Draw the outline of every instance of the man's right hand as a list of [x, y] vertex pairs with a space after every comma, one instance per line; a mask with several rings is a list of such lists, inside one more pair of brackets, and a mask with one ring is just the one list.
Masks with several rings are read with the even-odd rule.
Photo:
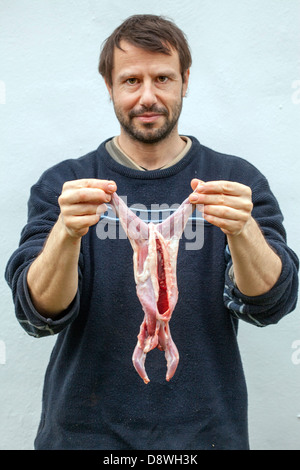
[[42, 251], [33, 262], [28, 270], [27, 279], [29, 290], [33, 304], [41, 315], [54, 318], [68, 308], [75, 296], [78, 288], [78, 263], [81, 237], [87, 233], [90, 227], [99, 221], [101, 211], [101, 206], [110, 201], [111, 195], [116, 189], [116, 184], [112, 181], [93, 179], [80, 179], [65, 183], [58, 202], [61, 210], [57, 223], [53, 226]]
[[77, 179], [79, 180], [69, 181], [63, 185], [62, 192], [58, 200], [61, 212], [60, 217], [62, 223], [67, 232], [72, 238], [77, 239], [85, 235], [88, 231], [90, 226], [95, 225], [99, 220], [101, 212], [106, 211], [105, 203], [111, 201], [111, 194], [116, 191], [117, 187], [114, 181], [95, 179]]

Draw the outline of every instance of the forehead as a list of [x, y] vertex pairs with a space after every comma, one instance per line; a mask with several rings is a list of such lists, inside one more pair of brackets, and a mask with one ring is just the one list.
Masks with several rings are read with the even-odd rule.
[[115, 47], [114, 52], [114, 57], [113, 78], [127, 71], [130, 72], [131, 70], [155, 72], [160, 72], [164, 69], [172, 69], [173, 72], [180, 74], [180, 62], [177, 50], [171, 49], [171, 55], [149, 51], [135, 46], [125, 41], [121, 41], [120, 45], [122, 50]]

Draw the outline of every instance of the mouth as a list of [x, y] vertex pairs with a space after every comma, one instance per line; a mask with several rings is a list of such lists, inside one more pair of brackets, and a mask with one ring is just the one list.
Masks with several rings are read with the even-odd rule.
[[157, 121], [157, 120], [163, 116], [163, 114], [153, 113], [144, 113], [144, 114], [136, 116], [136, 117], [140, 122], [145, 123], [153, 123]]

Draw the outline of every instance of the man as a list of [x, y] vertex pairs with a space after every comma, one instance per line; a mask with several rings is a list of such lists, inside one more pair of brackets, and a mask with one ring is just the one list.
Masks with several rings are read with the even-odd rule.
[[[138, 15], [128, 19], [107, 39], [101, 52], [99, 70], [104, 78], [121, 128], [119, 136], [102, 143], [98, 149], [78, 159], [64, 161], [45, 172], [30, 193], [28, 222], [23, 230], [19, 247], [11, 257], [7, 267], [6, 278], [12, 288], [17, 318], [28, 333], [38, 337], [59, 332], [45, 378], [42, 416], [35, 443], [38, 449], [248, 449], [247, 412], [247, 393], [236, 336], [239, 318], [260, 327], [275, 323], [296, 306], [298, 259], [287, 245], [280, 210], [265, 178], [258, 170], [241, 158], [221, 154], [203, 146], [195, 137], [178, 135], [178, 121], [189, 81], [191, 58], [185, 36], [171, 21], [152, 15]], [[189, 194], [190, 202], [203, 206], [204, 242], [202, 249], [186, 251], [181, 243], [178, 258], [178, 275], [179, 299], [171, 321], [172, 335], [181, 355], [178, 368], [170, 383], [165, 381], [165, 360], [158, 348], [148, 353], [147, 366], [151, 381], [146, 386], [132, 367], [131, 356], [143, 315], [135, 290], [132, 266], [132, 252], [128, 239], [97, 238], [97, 227], [104, 204], [109, 202], [116, 189], [119, 195], [126, 196], [128, 205], [139, 203], [150, 209], [152, 204], [180, 204]]]

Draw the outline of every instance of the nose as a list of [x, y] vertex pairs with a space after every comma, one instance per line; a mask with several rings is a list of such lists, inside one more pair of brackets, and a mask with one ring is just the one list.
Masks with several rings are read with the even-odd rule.
[[157, 99], [155, 91], [155, 88], [153, 83], [149, 81], [150, 82], [144, 82], [142, 88], [141, 87], [140, 105], [149, 108], [157, 103]]

